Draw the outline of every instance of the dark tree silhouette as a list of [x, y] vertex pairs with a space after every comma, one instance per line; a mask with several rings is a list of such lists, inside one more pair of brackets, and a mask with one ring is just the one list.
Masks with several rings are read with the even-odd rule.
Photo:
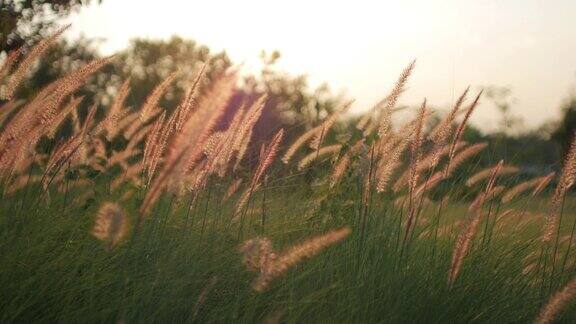
[[561, 156], [563, 157], [567, 154], [570, 144], [572, 140], [576, 134], [576, 95], [572, 95], [566, 102], [563, 106], [562, 110], [563, 112], [562, 118], [556, 129], [552, 135], [553, 140], [557, 142], [560, 146], [561, 150]]

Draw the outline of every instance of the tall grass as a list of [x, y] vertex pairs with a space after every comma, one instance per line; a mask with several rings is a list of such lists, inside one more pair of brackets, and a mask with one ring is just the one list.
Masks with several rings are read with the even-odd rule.
[[[426, 127], [430, 113], [425, 100], [414, 119], [397, 128], [392, 122], [398, 100], [415, 66], [414, 61], [404, 70], [390, 93], [362, 118], [343, 143], [330, 143], [327, 135], [350, 104], [345, 105], [292, 143], [285, 143], [282, 129], [260, 144], [251, 133], [266, 104], [265, 95], [231, 112], [227, 105], [236, 88], [236, 74], [233, 70], [220, 75], [203, 95], [196, 89], [203, 76], [203, 66], [175, 112], [164, 111], [158, 104], [176, 75], [170, 75], [152, 91], [141, 108], [134, 112], [123, 105], [131, 89], [126, 81], [102, 117], [97, 117], [95, 105], [84, 114], [78, 112], [83, 99], [73, 96], [86, 80], [115, 57], [94, 61], [47, 86], [28, 102], [18, 105], [13, 96], [35, 59], [49, 47], [58, 34], [42, 42], [25, 56], [11, 55], [2, 68], [4, 100], [1, 104], [0, 167], [2, 202], [0, 206], [0, 253], [3, 262], [0, 278], [0, 319], [4, 322], [101, 322], [105, 321], [148, 322], [441, 322], [543, 322], [576, 320], [572, 301], [576, 260], [573, 249], [576, 201], [568, 194], [576, 179], [576, 140], [557, 179], [553, 173], [518, 183], [516, 169], [503, 161], [485, 170], [476, 170], [472, 161], [478, 152], [488, 149], [484, 143], [466, 143], [461, 140], [467, 121], [480, 103], [481, 92], [468, 102], [469, 88], [464, 91], [448, 115], [433, 130]], [[58, 135], [68, 118], [72, 125], [66, 137]]]

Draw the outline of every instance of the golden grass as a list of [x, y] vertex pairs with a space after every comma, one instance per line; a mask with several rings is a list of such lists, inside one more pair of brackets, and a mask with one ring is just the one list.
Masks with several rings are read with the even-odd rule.
[[253, 283], [253, 289], [259, 293], [267, 289], [271, 281], [281, 276], [287, 271], [304, 260], [318, 254], [326, 248], [346, 238], [352, 231], [348, 228], [341, 229], [333, 230], [326, 233], [306, 240], [285, 250], [284, 252], [278, 254], [273, 251], [271, 240], [264, 238], [257, 238], [245, 241], [239, 249], [243, 256], [244, 263], [250, 271], [258, 271], [259, 275]]
[[576, 278], [569, 281], [562, 289], [555, 293], [543, 307], [540, 311], [540, 313], [535, 321], [536, 324], [545, 324], [554, 323], [559, 314], [565, 309], [569, 302], [573, 299], [576, 294]]
[[128, 232], [128, 220], [122, 208], [118, 204], [114, 203], [106, 202], [99, 209], [95, 220], [95, 224], [91, 232], [94, 237], [106, 243], [109, 249], [113, 248], [125, 237]]
[[503, 161], [500, 161], [496, 167], [492, 168], [488, 183], [484, 191], [480, 193], [470, 206], [470, 214], [467, 222], [458, 237], [454, 250], [448, 280], [449, 285], [452, 286], [457, 278], [461, 270], [463, 262], [470, 248], [472, 241], [478, 230], [478, 227], [482, 218], [482, 207], [486, 200], [495, 196], [495, 184], [497, 176], [503, 166]]
[[52, 35], [47, 38], [43, 39], [33, 47], [29, 51], [18, 65], [15, 71], [10, 71], [14, 64], [15, 59], [20, 53], [20, 51], [15, 51], [9, 56], [1, 70], [0, 79], [5, 73], [10, 75], [9, 79], [7, 82], [4, 92], [0, 98], [3, 98], [9, 100], [13, 99], [17, 89], [37, 59], [39, 59], [57, 40], [70, 26], [69, 25], [62, 28]]
[[233, 220], [237, 220], [241, 215], [245, 206], [248, 202], [250, 198], [253, 193], [260, 185], [261, 180], [266, 171], [270, 166], [278, 153], [279, 147], [282, 141], [284, 134], [283, 128], [272, 138], [270, 143], [263, 153], [260, 157], [259, 163], [257, 169], [256, 169], [252, 178], [250, 184], [246, 189], [242, 195], [236, 207], [236, 211]]

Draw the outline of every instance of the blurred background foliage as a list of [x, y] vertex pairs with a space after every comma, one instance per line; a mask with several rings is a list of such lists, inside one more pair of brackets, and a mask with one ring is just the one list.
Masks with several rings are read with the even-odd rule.
[[34, 43], [41, 37], [51, 33], [57, 25], [60, 20], [79, 8], [92, 2], [101, 3], [102, 0], [0, 0], [0, 53], [13, 50]]

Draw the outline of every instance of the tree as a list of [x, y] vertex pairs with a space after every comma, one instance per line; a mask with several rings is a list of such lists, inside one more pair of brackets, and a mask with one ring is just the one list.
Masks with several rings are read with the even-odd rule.
[[564, 104], [562, 108], [562, 117], [556, 129], [552, 134], [552, 139], [558, 143], [560, 147], [561, 153], [562, 158], [567, 154], [570, 144], [576, 133], [576, 94], [572, 94], [568, 100]]
[[[58, 21], [72, 12], [79, 9], [83, 5], [87, 5], [92, 1], [88, 0], [0, 0], [0, 54], [11, 51], [24, 45], [28, 45], [35, 42], [41, 37], [51, 32]], [[97, 0], [99, 4], [102, 0]]]
[[232, 64], [225, 52], [212, 54], [209, 48], [194, 41], [174, 36], [167, 40], [132, 39], [127, 49], [119, 53], [114, 61], [112, 76], [113, 85], [117, 86], [126, 79], [131, 78], [131, 91], [127, 104], [137, 108], [143, 103], [147, 96], [155, 87], [172, 73], [177, 72], [176, 78], [161, 102], [162, 107], [171, 110], [179, 103], [187, 88], [196, 77], [202, 65], [206, 64], [206, 75], [201, 88], [209, 85], [213, 78], [227, 70]]
[[499, 127], [498, 131], [502, 137], [510, 133], [522, 125], [522, 119], [511, 114], [511, 108], [515, 100], [511, 96], [512, 92], [509, 87], [493, 86], [489, 86], [485, 88], [485, 96], [488, 98], [501, 114], [501, 118]]

